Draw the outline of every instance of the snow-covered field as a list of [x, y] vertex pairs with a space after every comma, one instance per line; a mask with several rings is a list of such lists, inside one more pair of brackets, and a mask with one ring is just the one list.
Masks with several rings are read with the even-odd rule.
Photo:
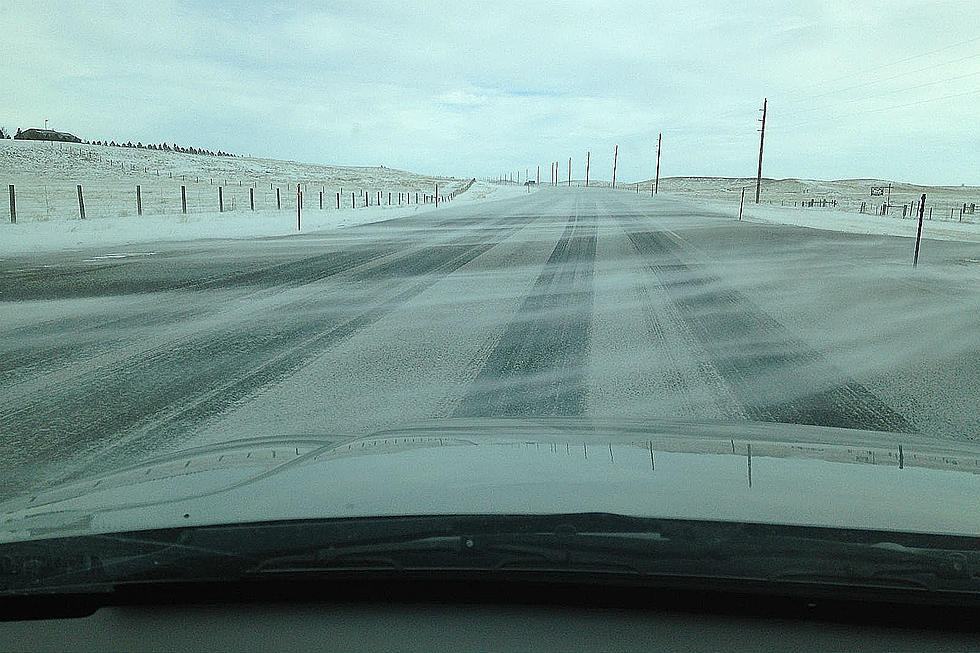
[[[963, 204], [980, 203], [980, 187], [952, 186], [933, 187], [864, 179], [830, 181], [786, 179], [780, 180], [763, 179], [760, 204], [754, 204], [755, 179], [710, 177], [673, 177], [660, 180], [659, 196], [685, 201], [701, 209], [738, 216], [742, 187], [746, 188], [743, 220], [757, 222], [794, 225], [811, 228], [852, 233], [915, 237], [918, 217], [910, 211], [903, 218], [903, 206], [919, 199], [924, 192], [927, 196], [925, 217], [922, 235], [926, 239], [980, 242], [980, 213], [959, 215]], [[892, 183], [890, 211], [885, 215], [871, 214], [871, 204], [880, 205], [885, 197], [870, 197], [870, 186], [885, 186]], [[650, 197], [650, 180], [637, 183], [617, 184], [617, 189], [632, 193], [639, 185], [639, 195]], [[837, 200], [837, 207], [801, 206], [810, 200]], [[597, 180], [589, 183], [598, 187], [609, 187], [609, 181]], [[869, 213], [859, 213], [861, 202], [866, 202]]]
[[[827, 208], [797, 208], [751, 203], [747, 200], [744, 206], [742, 220], [754, 222], [793, 225], [811, 228], [852, 233], [915, 237], [917, 229], [917, 219], [902, 219], [901, 214], [885, 216], [862, 214]], [[980, 242], [980, 223], [956, 222], [933, 220], [924, 220], [922, 234], [923, 239]], [[738, 216], [739, 201], [730, 201], [695, 199], [688, 195], [675, 195], [668, 192], [665, 196], [694, 202], [698, 207]]]
[[[303, 190], [302, 223], [304, 232], [335, 228], [387, 219], [434, 208], [432, 204], [414, 202], [434, 193], [437, 183], [442, 197], [467, 187], [469, 180], [427, 176], [384, 167], [342, 167], [243, 157], [215, 157], [143, 149], [5, 140], [0, 141], [0, 183], [4, 192], [0, 207], [0, 254], [52, 251], [100, 245], [116, 246], [161, 240], [185, 240], [283, 235], [296, 232], [296, 184]], [[524, 188], [477, 183], [453, 200], [469, 202], [527, 192]], [[7, 185], [15, 185], [17, 224], [10, 224]], [[86, 220], [80, 220], [76, 185], [82, 185]], [[143, 216], [137, 216], [136, 185], [140, 186]], [[181, 185], [186, 188], [187, 215], [181, 210]], [[256, 209], [250, 210], [250, 189]], [[219, 210], [219, 187], [224, 211]], [[282, 208], [277, 210], [277, 189]], [[441, 202], [439, 211], [451, 204]]]

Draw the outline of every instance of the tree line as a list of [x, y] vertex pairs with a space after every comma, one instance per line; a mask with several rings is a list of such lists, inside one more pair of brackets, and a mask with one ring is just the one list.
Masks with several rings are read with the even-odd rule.
[[132, 143], [130, 140], [125, 143], [112, 141], [86, 141], [82, 143], [104, 146], [117, 147], [122, 147], [166, 151], [214, 156], [223, 156], [234, 157], [238, 155], [220, 150], [214, 151], [202, 148], [188, 147], [182, 147], [175, 143], [169, 144], [165, 142], [158, 144], [149, 143], [144, 145], [142, 142]]
[[[84, 144], [114, 147], [124, 147], [203, 155], [235, 157], [237, 155], [220, 150], [214, 151], [205, 148], [187, 147], [180, 146], [175, 143], [169, 144], [165, 142], [158, 144], [149, 143], [145, 144], [139, 141], [135, 143], [128, 141], [124, 143], [111, 140], [98, 140], [94, 141], [82, 140]], [[12, 138], [10, 133], [6, 131], [4, 127], [0, 126], [0, 139], [8, 139]], [[18, 128], [14, 137], [18, 137], [23, 131]]]

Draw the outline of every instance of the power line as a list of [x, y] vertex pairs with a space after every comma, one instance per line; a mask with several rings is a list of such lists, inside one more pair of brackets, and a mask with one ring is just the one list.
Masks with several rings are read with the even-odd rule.
[[913, 74], [933, 69], [942, 66], [960, 63], [967, 60], [980, 57], [980, 52], [950, 61], [923, 67], [912, 71], [904, 71], [891, 76], [877, 79], [839, 89], [832, 89], [808, 96], [806, 98], [810, 100], [837, 93], [842, 93], [859, 88], [879, 84]]
[[[917, 54], [884, 64], [867, 68], [824, 80], [817, 85], [821, 86], [856, 77], [860, 75], [866, 77], [874, 72], [919, 59], [976, 42], [980, 40], [980, 35], [958, 42], [950, 44], [928, 52]], [[880, 79], [869, 83], [878, 83], [938, 67], [957, 63], [980, 56], [980, 54], [974, 54], [954, 60], [930, 65], [911, 71], [905, 71], [884, 79]], [[834, 89], [815, 95], [803, 95], [803, 93], [782, 97], [791, 101], [796, 98], [803, 99], [810, 99], [834, 93], [844, 92], [864, 85], [859, 84], [839, 89]]]
[[810, 120], [788, 125], [780, 125], [780, 128], [784, 130], [828, 120], [840, 120], [851, 116], [899, 109], [934, 102], [977, 94], [980, 94], [980, 88], [968, 91], [932, 98], [884, 107], [877, 107], [859, 111], [854, 111], [834, 116], [825, 116], [821, 118]]
[[[886, 90], [876, 93], [835, 103], [838, 106], [846, 104], [850, 104], [870, 99], [874, 99], [888, 95], [910, 91], [926, 87], [976, 76], [980, 74], [980, 70], [973, 72], [905, 87]], [[820, 107], [812, 107], [807, 109], [803, 109], [802, 113], [810, 113], [824, 110]], [[792, 116], [801, 114], [800, 111], [789, 111], [786, 115]]]

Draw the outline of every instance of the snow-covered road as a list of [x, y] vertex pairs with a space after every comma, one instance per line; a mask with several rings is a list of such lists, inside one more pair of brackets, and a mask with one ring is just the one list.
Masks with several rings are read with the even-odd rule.
[[786, 225], [747, 223], [681, 201], [592, 188], [547, 189], [494, 202], [464, 203], [372, 224], [317, 233], [249, 239], [167, 243], [7, 257], [0, 264], [0, 498], [172, 449], [250, 436], [321, 433], [357, 435], [422, 419], [462, 416], [562, 416], [781, 421], [903, 432], [953, 439], [980, 437], [976, 399], [980, 394], [980, 255], [974, 242], [926, 241], [915, 272], [908, 238], [819, 231]]

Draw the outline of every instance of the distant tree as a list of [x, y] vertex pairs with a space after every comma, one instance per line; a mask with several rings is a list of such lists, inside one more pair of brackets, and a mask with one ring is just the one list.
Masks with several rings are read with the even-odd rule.
[[137, 148], [143, 148], [143, 145], [141, 141], [138, 141], [138, 143], [136, 145]]
[[115, 141], [113, 141], [115, 140], [111, 141], [110, 146], [115, 147], [117, 147], [117, 145]]
[[0, 139], [2, 139], [6, 138], [6, 133], [3, 127], [1, 125], [0, 128]]
[[22, 130], [19, 128], [17, 128], [15, 138], [19, 137], [22, 133]]

